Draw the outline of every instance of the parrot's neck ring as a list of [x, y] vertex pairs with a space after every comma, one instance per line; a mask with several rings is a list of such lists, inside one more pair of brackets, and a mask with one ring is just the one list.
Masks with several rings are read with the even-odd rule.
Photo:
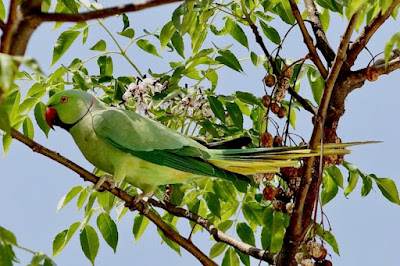
[[71, 124], [68, 124], [61, 121], [58, 116], [57, 116], [54, 124], [59, 126], [64, 129], [68, 131], [79, 122], [90, 112], [93, 107], [96, 100], [94, 97], [91, 103], [91, 104], [84, 115], [75, 122]]

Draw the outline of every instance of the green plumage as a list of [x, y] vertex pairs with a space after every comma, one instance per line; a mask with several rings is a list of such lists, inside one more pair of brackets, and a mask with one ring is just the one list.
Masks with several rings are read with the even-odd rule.
[[[318, 151], [312, 151], [304, 147], [239, 149], [227, 150], [209, 149], [191, 138], [172, 130], [165, 126], [131, 111], [123, 110], [107, 106], [86, 92], [74, 90], [60, 92], [52, 96], [47, 105], [57, 111], [57, 118], [54, 122], [70, 132], [86, 159], [98, 168], [113, 175], [117, 181], [125, 180], [146, 192], [154, 190], [157, 186], [174, 183], [184, 183], [197, 178], [208, 176], [222, 178], [233, 181], [243, 181], [250, 182], [248, 175], [265, 172], [278, 172], [280, 167], [296, 166], [298, 162], [292, 159], [318, 155]], [[351, 152], [342, 148], [358, 143], [350, 144], [327, 144], [324, 150], [325, 154], [345, 154]]]

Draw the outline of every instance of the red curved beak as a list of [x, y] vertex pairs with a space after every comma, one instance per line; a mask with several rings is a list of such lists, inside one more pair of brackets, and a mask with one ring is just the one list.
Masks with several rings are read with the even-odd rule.
[[56, 109], [55, 109], [51, 107], [46, 107], [46, 114], [45, 112], [46, 121], [50, 128], [52, 128], [54, 131], [53, 122], [56, 118], [57, 117], [57, 113]]

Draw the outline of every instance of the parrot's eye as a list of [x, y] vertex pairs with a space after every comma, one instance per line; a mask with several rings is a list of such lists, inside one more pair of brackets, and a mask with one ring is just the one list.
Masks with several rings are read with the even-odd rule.
[[60, 102], [63, 103], [69, 102], [68, 101], [68, 97], [67, 96], [63, 96], [60, 98]]

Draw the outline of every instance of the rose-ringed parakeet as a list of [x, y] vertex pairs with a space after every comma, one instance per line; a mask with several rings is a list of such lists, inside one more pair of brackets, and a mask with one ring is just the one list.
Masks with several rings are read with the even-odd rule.
[[[50, 127], [57, 125], [67, 130], [71, 135], [86, 159], [99, 169], [113, 175], [114, 181], [118, 182], [124, 180], [143, 191], [143, 195], [150, 196], [157, 186], [178, 183], [186, 183], [197, 178], [208, 177], [224, 178], [228, 180], [250, 182], [253, 174], [259, 173], [278, 172], [280, 167], [290, 167], [295, 166], [299, 163], [294, 159], [318, 155], [318, 151], [312, 151], [304, 146], [300, 147], [266, 148], [234, 149], [209, 149], [193, 139], [175, 131], [155, 121], [128, 110], [123, 110], [108, 106], [90, 94], [79, 90], [68, 90], [56, 93], [48, 101], [46, 111], [46, 120]], [[346, 144], [325, 144], [324, 154], [346, 154], [351, 151], [342, 148], [358, 143]]]

